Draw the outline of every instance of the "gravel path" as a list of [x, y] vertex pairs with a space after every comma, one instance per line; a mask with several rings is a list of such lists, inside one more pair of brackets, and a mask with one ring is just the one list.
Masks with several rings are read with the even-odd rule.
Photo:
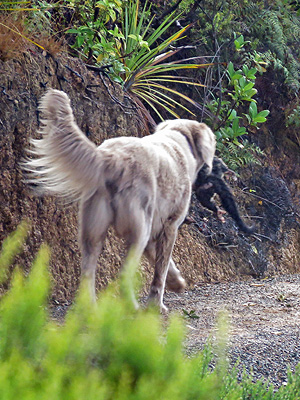
[[245, 282], [236, 282], [212, 284], [200, 284], [192, 290], [179, 295], [167, 293], [165, 297], [165, 303], [169, 308], [171, 312], [177, 310], [183, 315], [184, 311], [190, 315], [186, 317], [188, 332], [186, 345], [188, 353], [194, 353], [202, 348], [209, 337], [214, 341], [216, 334], [216, 319], [220, 311], [226, 310], [229, 316], [230, 328], [228, 350], [232, 365], [240, 358], [239, 372], [244, 368], [249, 372], [253, 370], [254, 379], [267, 379], [277, 387], [287, 382], [287, 369], [289, 365], [293, 372], [300, 359], [300, 343], [299, 339], [300, 315], [300, 275], [287, 275], [261, 281], [253, 280]]
[[[259, 281], [254, 279], [246, 282], [210, 283], [200, 283], [192, 290], [186, 291], [182, 294], [165, 293], [164, 301], [171, 313], [176, 311], [183, 316], [187, 312], [186, 321], [187, 329], [186, 348], [187, 354], [194, 354], [202, 349], [208, 339], [213, 343], [217, 335], [217, 320], [219, 313], [225, 310], [229, 317], [229, 334], [228, 353], [232, 366], [240, 359], [238, 370], [240, 374], [245, 367], [246, 372], [253, 372], [254, 380], [261, 379], [268, 381], [277, 387], [287, 383], [287, 370], [289, 366], [293, 372], [300, 361], [300, 274], [297, 275], [286, 275]], [[58, 321], [62, 321], [69, 307], [55, 305], [51, 310], [52, 317]], [[143, 304], [146, 298], [142, 299]]]

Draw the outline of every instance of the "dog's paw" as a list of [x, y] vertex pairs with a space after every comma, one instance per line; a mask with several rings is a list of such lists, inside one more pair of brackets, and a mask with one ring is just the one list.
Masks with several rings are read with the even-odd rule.
[[187, 285], [186, 284], [186, 280], [185, 282], [184, 278], [180, 275], [176, 276], [172, 276], [172, 278], [167, 277], [166, 284], [167, 289], [173, 292], [180, 293], [184, 291]]
[[165, 314], [166, 314], [170, 311], [169, 310], [162, 302], [160, 305], [160, 313]]
[[161, 289], [154, 286], [152, 286], [150, 290], [150, 293], [148, 297], [147, 304], [149, 307], [153, 306], [159, 309], [161, 313], [166, 313], [168, 312], [168, 308], [164, 305], [163, 300], [162, 291]]
[[150, 298], [149, 296], [147, 303], [147, 307], [152, 307], [159, 310], [161, 314], [167, 314], [169, 310], [164, 304], [165, 303], [160, 303], [154, 298]]

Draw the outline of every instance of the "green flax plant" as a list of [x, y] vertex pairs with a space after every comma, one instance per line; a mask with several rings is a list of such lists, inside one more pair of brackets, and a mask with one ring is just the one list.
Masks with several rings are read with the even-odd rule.
[[171, 61], [171, 57], [175, 56], [181, 48], [174, 45], [184, 36], [191, 26], [191, 23], [169, 36], [170, 27], [178, 17], [174, 12], [169, 15], [157, 27], [153, 28], [154, 16], [150, 17], [150, 7], [147, 1], [141, 10], [139, 0], [129, 0], [123, 3], [123, 8], [118, 21], [113, 21], [109, 30], [105, 22], [94, 24], [86, 22], [87, 26], [74, 27], [66, 32], [77, 35], [74, 47], [81, 49], [86, 55], [92, 49], [95, 64], [101, 66], [109, 63], [110, 67], [108, 71], [111, 79], [121, 84], [125, 91], [129, 93], [138, 106], [143, 108], [144, 115], [151, 119], [150, 113], [146, 111], [146, 106], [163, 121], [165, 112], [179, 119], [179, 108], [193, 115], [193, 111], [189, 107], [201, 107], [197, 102], [174, 87], [179, 84], [186, 85], [205, 86], [179, 74], [178, 71], [202, 68], [212, 64], [202, 64], [196, 63], [193, 58]]
[[[181, 92], [175, 89], [172, 84], [179, 84], [199, 86], [204, 86], [203, 84], [194, 82], [194, 81], [177, 74], [177, 71], [202, 68], [212, 64], [201, 64], [190, 62], [194, 59], [184, 59], [177, 61], [168, 61], [180, 51], [180, 48], [170, 48], [187, 32], [191, 25], [182, 28], [177, 32], [170, 36], [166, 35], [167, 39], [161, 39], [178, 17], [172, 13], [154, 30], [151, 27], [154, 17], [151, 18], [146, 26], [146, 20], [149, 14], [149, 10], [146, 3], [139, 17], [139, 1], [129, 1], [128, 7], [125, 8], [123, 23], [123, 28], [124, 36], [122, 49], [125, 68], [124, 89], [141, 99], [158, 115], [161, 120], [164, 119], [159, 109], [158, 105], [173, 116], [179, 119], [178, 110], [180, 108], [191, 114], [194, 114], [190, 109], [175, 99], [176, 97], [187, 102], [195, 107], [200, 107], [197, 102]], [[143, 45], [137, 46], [139, 41], [143, 41]]]

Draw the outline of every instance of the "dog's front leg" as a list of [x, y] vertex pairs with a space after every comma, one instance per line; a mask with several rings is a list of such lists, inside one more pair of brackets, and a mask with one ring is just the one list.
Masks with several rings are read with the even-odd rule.
[[154, 278], [151, 285], [150, 292], [148, 299], [149, 303], [153, 302], [155, 304], [160, 308], [161, 312], [168, 311], [167, 307], [163, 303], [163, 298], [166, 280], [167, 275], [172, 252], [176, 237], [177, 233], [177, 226], [173, 225], [165, 225], [162, 230], [157, 240], [156, 245], [156, 258], [155, 267]]

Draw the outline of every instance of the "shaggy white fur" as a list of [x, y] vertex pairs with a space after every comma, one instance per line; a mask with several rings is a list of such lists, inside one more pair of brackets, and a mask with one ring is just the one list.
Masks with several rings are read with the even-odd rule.
[[172, 251], [178, 228], [187, 214], [191, 195], [191, 188], [199, 170], [206, 163], [211, 170], [215, 149], [215, 135], [205, 124], [183, 119], [166, 121], [159, 124], [153, 134], [142, 138], [130, 137], [122, 137], [106, 140], [98, 148], [85, 136], [75, 122], [69, 99], [65, 92], [51, 89], [41, 98], [40, 108], [43, 114], [42, 139], [32, 140], [33, 148], [30, 152], [37, 158], [26, 160], [23, 167], [29, 175], [29, 180], [35, 183], [45, 192], [51, 192], [69, 199], [79, 199], [80, 203], [79, 241], [82, 253], [82, 273], [88, 281], [92, 298], [95, 298], [95, 273], [97, 261], [109, 226], [113, 225], [118, 235], [125, 238], [128, 248], [132, 248], [137, 261], [145, 253], [151, 261], [155, 262], [155, 272], [148, 300], [154, 302], [163, 310], [167, 309], [162, 302], [165, 284], [172, 290], [179, 291], [185, 287], [185, 282], [171, 258]]

